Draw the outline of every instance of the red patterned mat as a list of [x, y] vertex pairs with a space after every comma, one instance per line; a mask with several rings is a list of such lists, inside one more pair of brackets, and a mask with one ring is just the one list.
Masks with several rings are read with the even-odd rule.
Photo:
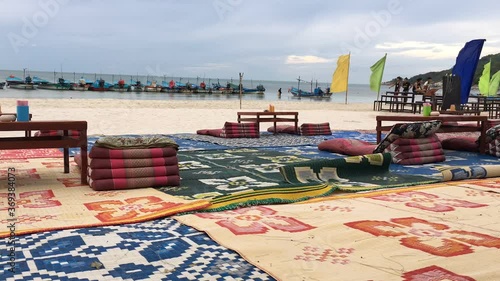
[[0, 159], [4, 160], [7, 159], [20, 159], [43, 158], [62, 158], [63, 154], [60, 150], [53, 148], [48, 148], [46, 149], [26, 149], [4, 150], [0, 150]]

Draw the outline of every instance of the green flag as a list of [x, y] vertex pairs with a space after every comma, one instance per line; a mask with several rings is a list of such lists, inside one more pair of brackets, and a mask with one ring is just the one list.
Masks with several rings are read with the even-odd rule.
[[370, 89], [378, 93], [380, 92], [380, 88], [383, 74], [386, 60], [387, 53], [386, 55], [370, 67], [372, 73], [370, 77]]
[[479, 90], [482, 95], [488, 95], [490, 86], [490, 75], [491, 63], [491, 59], [490, 62], [486, 63], [484, 66], [484, 68], [478, 84]]
[[498, 90], [500, 83], [500, 71], [497, 71], [492, 77], [489, 87], [488, 96], [495, 96]]

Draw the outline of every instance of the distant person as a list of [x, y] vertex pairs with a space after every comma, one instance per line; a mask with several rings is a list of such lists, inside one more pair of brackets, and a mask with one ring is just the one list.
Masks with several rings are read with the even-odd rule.
[[278, 90], [278, 98], [281, 99], [282, 91], [280, 87]]
[[[411, 85], [411, 84], [408, 79], [409, 78], [405, 77], [402, 83], [402, 95], [407, 96], [409, 92]], [[404, 100], [405, 104], [407, 101], [406, 97]]]
[[402, 86], [403, 93], [408, 93], [410, 89], [411, 85], [411, 84], [406, 76], [403, 81]]
[[412, 90], [414, 94], [415, 93], [420, 94], [424, 94], [424, 92], [422, 88], [422, 83], [421, 85], [422, 78], [419, 78], [414, 82]]
[[396, 79], [396, 81], [394, 85], [394, 91], [395, 93], [399, 93], [400, 91], [400, 89], [402, 85], [402, 77], [398, 76]]
[[426, 92], [430, 89], [430, 85], [432, 84], [432, 78], [430, 77], [428, 77], [426, 81], [423, 85], [422, 89], [425, 93]]

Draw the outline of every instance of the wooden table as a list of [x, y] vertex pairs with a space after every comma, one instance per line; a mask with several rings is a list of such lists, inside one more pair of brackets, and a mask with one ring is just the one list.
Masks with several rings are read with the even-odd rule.
[[260, 132], [260, 123], [265, 122], [272, 122], [274, 125], [274, 133], [276, 133], [276, 129], [277, 123], [286, 122], [293, 122], [296, 134], [298, 131], [298, 112], [237, 112], [238, 118], [238, 123], [245, 122], [256, 122], [259, 127]]
[[427, 117], [421, 116], [411, 116], [405, 115], [401, 116], [393, 115], [380, 115], [376, 117], [377, 124], [376, 128], [377, 134], [377, 143], [381, 143], [381, 131], [389, 131], [394, 126], [382, 126], [382, 121], [412, 122], [439, 120], [443, 122], [476, 122], [477, 125], [467, 126], [441, 126], [438, 132], [444, 133], [451, 132], [474, 132], [478, 131], [481, 133], [480, 138], [479, 149], [480, 153], [485, 154], [486, 152], [485, 134], [487, 129], [487, 124], [488, 116], [470, 115], [449, 115], [431, 116]]
[[[26, 122], [0, 122], [0, 131], [19, 131], [28, 132], [40, 130], [63, 130], [63, 136], [38, 137], [34, 137], [28, 134], [23, 137], [0, 137], [0, 149], [24, 149], [47, 148], [63, 148], [64, 154], [64, 173], [69, 173], [69, 147], [80, 147], [82, 159], [81, 176], [82, 185], [87, 183], [87, 121], [28, 121]], [[69, 136], [69, 130], [78, 131], [80, 135], [76, 137]]]

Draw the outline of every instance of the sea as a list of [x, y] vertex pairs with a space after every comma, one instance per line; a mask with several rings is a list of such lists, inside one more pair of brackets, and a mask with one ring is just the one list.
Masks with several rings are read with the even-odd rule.
[[[123, 92], [66, 91], [58, 91], [41, 89], [33, 90], [24, 90], [4, 88], [0, 93], [0, 97], [8, 98], [27, 99], [103, 99], [148, 100], [222, 100], [240, 99], [239, 94], [189, 94], [179, 93]], [[82, 78], [88, 80], [95, 81], [101, 78], [110, 83], [123, 79], [127, 82], [140, 80], [144, 85], [148, 81], [157, 81], [160, 85], [162, 80], [170, 81], [171, 80], [187, 83], [193, 83], [198, 85], [203, 81], [208, 85], [218, 82], [222, 85], [226, 85], [227, 82], [238, 84], [240, 79], [235, 79], [183, 77], [155, 77], [140, 75], [102, 74], [76, 73], [36, 71], [29, 71], [31, 77], [37, 77], [45, 79], [51, 82], [56, 82], [58, 78], [62, 77], [67, 80], [75, 82]], [[243, 94], [241, 100], [262, 100], [270, 102], [280, 100], [293, 101], [297, 102], [306, 101], [341, 103], [346, 103], [346, 92], [335, 93], [329, 98], [308, 98], [304, 97], [300, 98], [295, 97], [288, 91], [292, 87], [298, 87], [298, 81], [247, 80], [243, 78], [242, 83], [243, 87], [254, 88], [261, 83], [266, 89], [264, 94]], [[348, 84], [347, 103], [371, 103], [377, 99], [377, 93], [371, 91], [368, 84]], [[0, 81], [3, 81], [11, 75], [21, 78], [25, 75], [25, 71], [21, 70], [0, 70]], [[300, 81], [300, 89], [307, 91], [311, 91], [311, 82]], [[314, 81], [312, 87], [320, 86], [323, 90], [330, 86], [330, 83]], [[381, 93], [391, 90], [388, 87], [383, 85], [381, 89]], [[282, 93], [281, 99], [278, 98], [278, 91], [281, 87]]]

